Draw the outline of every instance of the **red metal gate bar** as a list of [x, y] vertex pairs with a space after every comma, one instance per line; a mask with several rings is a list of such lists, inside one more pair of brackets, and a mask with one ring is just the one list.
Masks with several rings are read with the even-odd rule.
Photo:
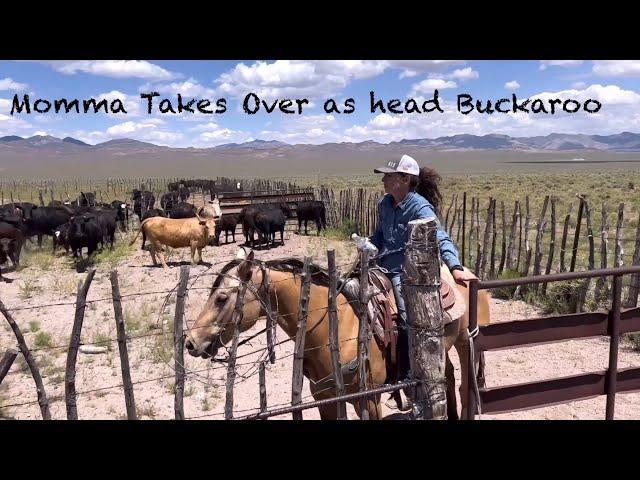
[[611, 329], [609, 357], [609, 363], [607, 372], [606, 383], [607, 400], [606, 405], [606, 420], [613, 420], [614, 416], [615, 398], [617, 379], [617, 369], [618, 353], [620, 330], [620, 313], [621, 301], [622, 279], [620, 275], [613, 276], [613, 297], [612, 304]]
[[524, 285], [576, 279], [582, 279], [599, 277], [604, 276], [633, 274], [634, 273], [640, 273], [640, 266], [631, 266], [627, 267], [613, 268], [574, 272], [569, 272], [546, 275], [540, 275], [525, 277], [514, 279], [492, 280], [478, 282], [478, 289], [492, 289], [500, 287]]
[[[496, 414], [560, 404], [605, 395], [608, 371], [602, 371], [534, 382], [479, 389], [482, 402], [482, 412], [486, 414]], [[640, 368], [619, 369], [616, 376], [616, 392], [628, 392], [640, 390]]]

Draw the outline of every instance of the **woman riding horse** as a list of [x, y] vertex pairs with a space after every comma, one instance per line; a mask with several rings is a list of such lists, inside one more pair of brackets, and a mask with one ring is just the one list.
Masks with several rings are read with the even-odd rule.
[[[297, 259], [285, 259], [262, 262], [255, 261], [253, 250], [247, 256], [241, 248], [238, 258], [225, 265], [214, 281], [210, 295], [190, 330], [184, 346], [192, 356], [207, 358], [214, 357], [220, 347], [231, 342], [233, 335], [233, 314], [241, 281], [247, 282], [240, 333], [252, 328], [260, 317], [266, 315], [264, 298], [268, 295], [275, 310], [276, 322], [292, 340], [298, 331], [302, 262]], [[329, 277], [320, 267], [312, 264], [304, 358], [304, 374], [310, 381], [310, 389], [315, 401], [335, 397], [335, 389], [331, 380], [333, 372], [329, 342], [328, 300], [329, 286]], [[341, 365], [347, 365], [356, 358], [359, 320], [349, 301], [354, 301], [341, 292], [337, 299], [338, 332]], [[454, 344], [460, 358], [462, 374], [461, 392], [466, 391], [466, 374], [468, 367], [468, 315], [462, 317], [445, 326], [445, 352]], [[373, 337], [368, 346], [369, 357], [367, 387], [374, 388], [385, 384], [387, 374], [385, 353]], [[478, 298], [478, 321], [480, 325], [488, 323], [489, 307], [486, 292], [480, 290]], [[344, 380], [346, 393], [358, 392], [358, 368], [345, 372]], [[452, 399], [455, 407], [455, 380], [453, 376], [453, 367], [447, 355], [447, 388], [448, 405]], [[366, 401], [370, 419], [382, 419], [382, 412], [379, 394]], [[321, 419], [337, 419], [337, 403], [319, 407]], [[360, 415], [360, 400], [349, 401]], [[466, 405], [465, 395], [461, 395], [464, 415]], [[457, 418], [457, 412], [448, 412], [449, 418]], [[263, 281], [268, 270], [268, 282]], [[466, 287], [455, 286], [466, 291]]]

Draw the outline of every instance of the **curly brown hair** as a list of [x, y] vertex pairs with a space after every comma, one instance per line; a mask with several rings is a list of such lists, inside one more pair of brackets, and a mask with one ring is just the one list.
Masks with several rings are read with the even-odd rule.
[[440, 207], [442, 203], [442, 196], [439, 190], [439, 184], [442, 178], [434, 169], [427, 167], [420, 168], [419, 178], [413, 177], [415, 180], [412, 179], [411, 186], [415, 192], [419, 194], [429, 201], [432, 204], [437, 215], [440, 215]]

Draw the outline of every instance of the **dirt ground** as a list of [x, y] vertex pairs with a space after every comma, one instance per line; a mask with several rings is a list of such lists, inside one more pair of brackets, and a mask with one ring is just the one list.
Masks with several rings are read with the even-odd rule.
[[[189, 264], [189, 249], [174, 250], [170, 253], [168, 270], [152, 266], [149, 253], [140, 249], [139, 241], [129, 250], [123, 247], [123, 257], [100, 263], [90, 289], [81, 338], [83, 344], [108, 345], [108, 352], [99, 354], [78, 353], [76, 381], [78, 415], [80, 419], [126, 419], [109, 275], [112, 266], [117, 268], [127, 331], [131, 338], [128, 347], [137, 413], [141, 419], [174, 419], [174, 366], [172, 326], [180, 264]], [[0, 283], [0, 299], [12, 312], [39, 364], [47, 395], [52, 399], [51, 410], [53, 419], [65, 419], [64, 382], [67, 346], [73, 324], [75, 296], [78, 284], [87, 274], [76, 272], [61, 251], [53, 260], [49, 251], [37, 252], [35, 246], [28, 246], [25, 265], [19, 272], [2, 273], [13, 283]], [[607, 369], [608, 360], [608, 338], [595, 338], [486, 353], [486, 386], [504, 385]], [[192, 357], [185, 353], [185, 366], [188, 374], [185, 386], [184, 410], [187, 418], [220, 419], [224, 418], [226, 365]], [[26, 419], [41, 419], [34, 382], [20, 355], [0, 387], [0, 417]], [[264, 334], [239, 347], [238, 376], [234, 391], [234, 413], [236, 418], [259, 410], [258, 359], [266, 356], [266, 339]], [[187, 325], [191, 325], [205, 300], [214, 278], [212, 274], [235, 256], [239, 243], [204, 249], [205, 264], [191, 267], [186, 312]], [[285, 245], [269, 251], [255, 251], [258, 259], [311, 255], [321, 263], [325, 262], [327, 247], [335, 248], [338, 264], [344, 272], [355, 256], [355, 248], [349, 243], [296, 235], [287, 231]], [[481, 415], [480, 419], [604, 419], [606, 396], [567, 404], [498, 415]], [[276, 347], [277, 362], [265, 366], [268, 408], [291, 404], [293, 341], [288, 341]], [[492, 323], [533, 316], [536, 312], [524, 303], [491, 299]], [[615, 419], [640, 419], [640, 393], [617, 394]], [[622, 342], [619, 354], [619, 368], [640, 366], [640, 354]], [[17, 346], [12, 332], [4, 318], [0, 330], [0, 353]], [[253, 329], [240, 335], [242, 340], [265, 327], [261, 319]], [[319, 419], [317, 408], [303, 411], [303, 419]], [[451, 354], [459, 383], [460, 372], [457, 354]], [[312, 399], [305, 378], [302, 401]], [[348, 418], [357, 419], [354, 409], [348, 404]], [[278, 329], [277, 341], [286, 340], [285, 334]], [[384, 415], [397, 413], [383, 405]], [[290, 413], [274, 419], [291, 419]]]

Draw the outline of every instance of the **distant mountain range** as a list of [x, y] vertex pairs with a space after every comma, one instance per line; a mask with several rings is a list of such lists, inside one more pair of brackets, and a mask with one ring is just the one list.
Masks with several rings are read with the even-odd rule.
[[422, 165], [430, 165], [441, 173], [491, 173], [499, 171], [517, 172], [574, 168], [577, 162], [590, 169], [628, 168], [640, 163], [640, 134], [625, 132], [609, 136], [556, 134], [534, 137], [514, 137], [493, 134], [481, 136], [463, 134], [432, 139], [406, 139], [385, 144], [372, 141], [293, 145], [277, 141], [256, 140], [239, 144], [231, 143], [209, 148], [173, 148], [131, 139], [118, 139], [92, 145], [70, 137], [35, 136], [28, 138], [9, 136], [0, 138], [0, 181], [5, 177], [42, 178], [107, 177], [146, 176], [156, 177], [177, 176], [235, 176], [255, 177], [340, 176], [371, 174], [374, 167], [405, 154], [411, 155]]
[[[358, 149], [371, 150], [377, 147], [399, 146], [416, 147], [433, 151], [454, 150], [462, 151], [469, 150], [536, 151], [536, 152], [594, 150], [617, 152], [640, 152], [640, 134], [628, 132], [606, 136], [575, 134], [561, 134], [553, 133], [546, 136], [524, 137], [511, 137], [506, 135], [490, 134], [482, 136], [463, 134], [431, 139], [404, 139], [400, 141], [383, 144], [373, 141], [366, 141], [358, 143], [329, 143], [312, 147], [333, 146], [348, 146]], [[22, 149], [48, 149], [61, 152], [65, 149], [75, 152], [79, 149], [118, 151], [122, 154], [161, 151], [206, 151], [243, 149], [244, 150], [264, 150], [283, 151], [312, 145], [300, 144], [292, 145], [278, 141], [255, 140], [250, 142], [225, 144], [208, 148], [200, 148], [190, 147], [184, 148], [166, 147], [127, 138], [114, 140], [92, 145], [70, 137], [62, 139], [50, 136], [36, 136], [25, 138], [13, 135], [0, 138], [0, 146], [13, 150]], [[0, 148], [0, 156], [4, 150]]]

